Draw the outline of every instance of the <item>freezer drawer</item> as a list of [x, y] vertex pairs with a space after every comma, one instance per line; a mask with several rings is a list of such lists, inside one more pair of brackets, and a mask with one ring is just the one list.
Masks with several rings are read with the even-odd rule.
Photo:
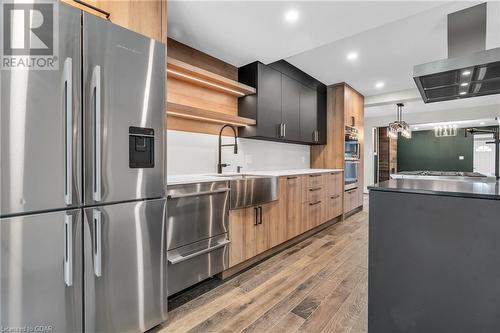
[[168, 295], [172, 295], [207, 278], [211, 277], [219, 273], [228, 268], [228, 246], [230, 242], [227, 238], [227, 234], [224, 234], [179, 248], [168, 251], [167, 255], [168, 261]]
[[211, 182], [191, 184], [168, 186], [167, 191], [167, 225], [168, 231], [167, 246], [167, 250], [171, 250], [181, 246], [183, 246], [227, 232], [228, 228], [229, 190], [229, 184], [226, 180], [225, 181]]
[[85, 209], [84, 235], [85, 285], [85, 327], [87, 332], [143, 332], [166, 320], [166, 286], [165, 210], [165, 199], [158, 199], [94, 207]]
[[0, 259], [0, 272], [1, 276], [0, 291], [0, 326], [2, 330], [26, 327], [35, 331], [42, 328], [48, 332], [82, 332], [82, 296], [81, 210], [76, 210], [49, 213], [5, 218], [0, 219], [0, 240], [1, 244]]
[[165, 196], [165, 188], [163, 179], [164, 169], [165, 60], [165, 46], [160, 43], [84, 12], [83, 17], [83, 70], [84, 138], [84, 162], [85, 204], [108, 203], [139, 199], [152, 199]]
[[80, 25], [80, 11], [72, 7], [61, 4], [59, 8], [59, 70], [1, 70], [0, 83], [0, 216], [32, 212], [65, 209], [78, 206], [80, 202], [81, 182], [81, 134], [80, 130], [81, 122], [80, 98], [81, 94]]

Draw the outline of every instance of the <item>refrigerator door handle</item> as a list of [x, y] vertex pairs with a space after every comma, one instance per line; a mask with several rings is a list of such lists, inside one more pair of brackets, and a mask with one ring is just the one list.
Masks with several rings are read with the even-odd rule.
[[64, 228], [64, 238], [65, 242], [64, 255], [64, 281], [67, 286], [73, 286], [73, 238], [72, 234], [73, 224], [73, 215], [65, 215]]
[[94, 272], [95, 276], [100, 277], [102, 273], [102, 245], [101, 236], [102, 232], [101, 213], [99, 210], [95, 209], [93, 211], [94, 233], [93, 238], [94, 242], [93, 246], [94, 266]]
[[93, 147], [94, 155], [93, 162], [94, 162], [93, 169], [93, 197], [94, 201], [101, 201], [101, 174], [102, 170], [101, 151], [102, 142], [101, 123], [101, 66], [95, 66], [92, 75], [91, 86], [93, 99], [92, 104], [94, 113], [93, 116], [94, 121], [93, 128]]
[[72, 96], [72, 58], [67, 57], [65, 61], [63, 69], [64, 87], [64, 110], [66, 123], [65, 124], [65, 203], [70, 206], [73, 202], [72, 197], [72, 187], [73, 175], [72, 171], [73, 163], [73, 142], [72, 138], [73, 132], [73, 119]]

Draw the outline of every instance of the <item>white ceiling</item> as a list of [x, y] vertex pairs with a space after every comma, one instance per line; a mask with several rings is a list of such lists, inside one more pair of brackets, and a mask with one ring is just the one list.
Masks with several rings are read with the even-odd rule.
[[[459, 10], [472, 6], [475, 2], [451, 2], [410, 17], [393, 22], [323, 46], [285, 59], [310, 74], [326, 84], [331, 84], [339, 82], [346, 82], [366, 96], [373, 95], [407, 89], [416, 87], [413, 78], [413, 66], [419, 64], [437, 60], [447, 58], [447, 14]], [[360, 57], [355, 61], [347, 61], [346, 54], [350, 51], [357, 51]], [[500, 46], [497, 33], [496, 39], [492, 38], [488, 40], [490, 48]], [[374, 85], [379, 81], [385, 82], [385, 86], [378, 90]]]
[[[170, 0], [168, 10], [168, 32], [170, 37], [232, 64], [239, 66], [258, 60], [264, 63], [284, 59], [326, 84], [346, 82], [366, 96], [370, 96], [415, 88], [412, 76], [414, 65], [436, 60], [447, 57], [446, 36], [446, 14], [475, 5], [480, 2], [463, 1], [459, 2], [441, 1], [301, 1], [188, 1]], [[406, 112], [421, 112], [471, 106], [500, 104], [500, 95], [429, 104], [418, 101], [407, 102]], [[487, 48], [500, 47], [500, 2], [488, 3], [488, 23]], [[394, 113], [394, 105], [366, 107], [365, 113], [369, 117]], [[291, 8], [299, 11], [299, 20], [293, 24], [287, 23], [283, 18], [285, 12]], [[347, 61], [346, 54], [353, 51], [360, 55], [355, 61]], [[383, 81], [385, 85], [380, 89], [375, 88], [375, 82]]]
[[[447, 110], [470, 108], [475, 108], [483, 106], [485, 107], [490, 106], [497, 106], [498, 110], [497, 114], [500, 116], [500, 95], [493, 95], [453, 100], [435, 103], [425, 103], [421, 100], [405, 102], [405, 105], [403, 109], [403, 115], [410, 113], [437, 112]], [[396, 105], [395, 104], [389, 104], [378, 106], [365, 107], [365, 116], [369, 118], [390, 115], [394, 115], [396, 118]]]
[[[395, 2], [387, 1], [265, 1], [173, 1], [168, 3], [168, 36], [236, 66], [241, 66], [257, 60], [267, 63], [285, 58], [359, 33], [420, 12], [437, 6], [444, 2], [408, 1]], [[293, 24], [286, 23], [283, 18], [286, 11], [295, 8], [299, 13], [299, 20]]]

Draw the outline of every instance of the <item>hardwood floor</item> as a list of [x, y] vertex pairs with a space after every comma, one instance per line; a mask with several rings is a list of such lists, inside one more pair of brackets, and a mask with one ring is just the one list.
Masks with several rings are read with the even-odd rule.
[[156, 329], [161, 333], [176, 332], [309, 332], [344, 332], [356, 333], [367, 332], [367, 263], [368, 223], [367, 204], [364, 210], [328, 228], [245, 271], [195, 299], [169, 312], [169, 321]]

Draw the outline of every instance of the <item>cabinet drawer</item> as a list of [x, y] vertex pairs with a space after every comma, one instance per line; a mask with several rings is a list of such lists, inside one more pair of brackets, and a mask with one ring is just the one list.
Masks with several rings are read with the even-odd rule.
[[325, 175], [323, 174], [311, 174], [304, 176], [305, 186], [307, 188], [317, 187], [323, 185], [324, 185], [325, 179]]
[[353, 189], [344, 192], [344, 213], [347, 213], [357, 207], [358, 197], [358, 193], [357, 189]]
[[342, 214], [342, 197], [339, 193], [335, 195], [331, 195], [327, 197], [326, 202], [326, 221], [333, 219]]
[[303, 211], [302, 209], [303, 217], [302, 221], [303, 223], [303, 228], [302, 232], [309, 230], [319, 225], [323, 222], [324, 211], [323, 210], [325, 206], [323, 200], [317, 200], [319, 201], [304, 203], [303, 206]]
[[316, 202], [323, 199], [326, 195], [326, 189], [324, 185], [308, 188], [304, 188], [303, 197], [303, 202], [311, 203], [312, 202]]
[[326, 180], [327, 178], [326, 184], [328, 188], [328, 195], [332, 196], [335, 195], [340, 195], [342, 194], [343, 186], [343, 173], [341, 172], [336, 172], [334, 173], [330, 173], [326, 175]]

